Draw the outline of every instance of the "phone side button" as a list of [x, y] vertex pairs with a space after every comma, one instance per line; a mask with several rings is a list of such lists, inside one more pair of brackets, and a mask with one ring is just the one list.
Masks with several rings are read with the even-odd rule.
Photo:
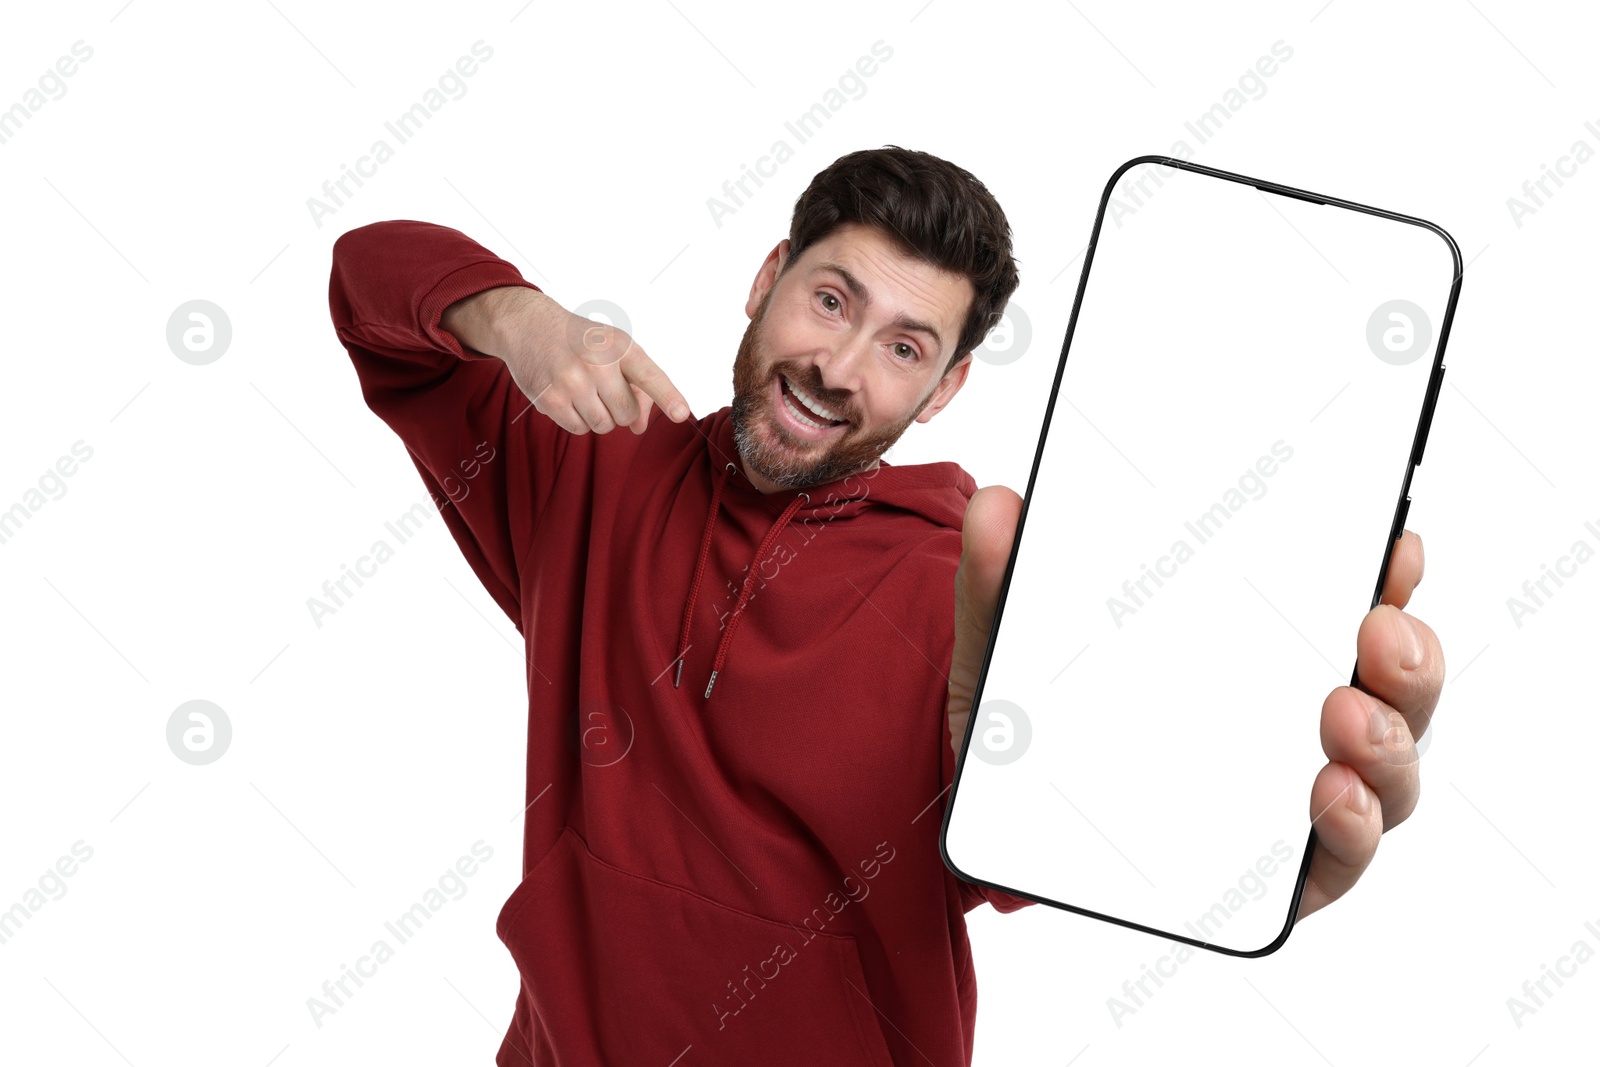
[[1407, 495], [1400, 505], [1392, 532], [1392, 540], [1398, 541], [1403, 533], [1411, 502], [1411, 498]]
[[1420, 466], [1436, 408], [1439, 394], [1442, 388], [1442, 381], [1446, 367], [1441, 366], [1437, 375], [1432, 378], [1425, 399], [1424, 411], [1417, 437], [1415, 452], [1413, 458], [1413, 466]]

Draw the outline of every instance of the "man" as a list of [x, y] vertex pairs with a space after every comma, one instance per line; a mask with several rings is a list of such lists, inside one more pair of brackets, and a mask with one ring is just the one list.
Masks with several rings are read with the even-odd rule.
[[[963, 914], [984, 902], [1009, 912], [1030, 902], [954, 878], [938, 855], [937, 832], [1021, 503], [1006, 487], [982, 489], [954, 462], [896, 466], [879, 458], [913, 421], [928, 422], [952, 401], [1018, 281], [1005, 216], [981, 182], [943, 159], [893, 147], [845, 155], [815, 178], [750, 287], [730, 406], [698, 419], [664, 373], [624, 331], [573, 315], [459, 231], [408, 220], [377, 223], [345, 233], [334, 246], [330, 309], [370, 407], [400, 435], [468, 562], [526, 639], [530, 706], [523, 880], [504, 904], [496, 925], [523, 982], [497, 1064], [966, 1064], [971, 1058], [977, 993]], [[1401, 611], [1422, 573], [1421, 541], [1408, 532], [1396, 548], [1383, 599], [1358, 631], [1358, 669], [1366, 691], [1336, 688], [1322, 707], [1322, 742], [1330, 760], [1311, 787], [1319, 838], [1301, 916], [1344, 894], [1372, 858], [1380, 833], [1407, 817], [1419, 795], [1413, 745], [1437, 702], [1444, 659], [1434, 632]]]

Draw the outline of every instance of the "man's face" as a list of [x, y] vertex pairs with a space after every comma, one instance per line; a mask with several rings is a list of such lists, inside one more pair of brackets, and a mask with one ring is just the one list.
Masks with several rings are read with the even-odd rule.
[[970, 353], [944, 374], [975, 292], [970, 281], [905, 255], [873, 228], [849, 223], [807, 249], [799, 261], [786, 264], [789, 242], [781, 240], [760, 269], [746, 305], [751, 321], [740, 343], [734, 367], [733, 429], [746, 475], [762, 493], [824, 484], [870, 468], [913, 421], [928, 422], [963, 385], [971, 360]]

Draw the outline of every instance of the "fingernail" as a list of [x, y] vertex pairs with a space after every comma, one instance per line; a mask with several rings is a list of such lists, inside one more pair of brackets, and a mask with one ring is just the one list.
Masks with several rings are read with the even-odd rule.
[[1369, 789], [1359, 776], [1352, 771], [1350, 775], [1350, 787], [1347, 799], [1347, 805], [1351, 811], [1363, 815], [1367, 814], [1371, 806], [1371, 795]]
[[689, 413], [688, 409], [683, 403], [675, 403], [670, 412], [670, 417], [675, 421], [680, 421], [686, 417]]
[[1397, 612], [1397, 617], [1400, 621], [1398, 627], [1400, 643], [1400, 664], [1405, 669], [1415, 669], [1421, 666], [1424, 656], [1422, 637], [1416, 624], [1405, 612]]
[[1381, 746], [1384, 742], [1390, 728], [1390, 724], [1388, 714], [1377, 701], [1364, 694], [1369, 710], [1369, 742], [1375, 746]]

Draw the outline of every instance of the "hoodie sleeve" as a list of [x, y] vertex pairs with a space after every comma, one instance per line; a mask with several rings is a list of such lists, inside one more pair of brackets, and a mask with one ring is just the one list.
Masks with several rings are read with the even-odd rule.
[[395, 220], [369, 224], [344, 233], [333, 244], [329, 302], [334, 327], [352, 362], [367, 406], [400, 436], [454, 539], [488, 592], [522, 632], [520, 570], [538, 518], [573, 435], [533, 409], [501, 360], [466, 347], [438, 324], [444, 309], [455, 301], [492, 287], [515, 285], [536, 289], [512, 266], [455, 229], [419, 221]]
[[1004, 913], [1010, 913], [1037, 902], [1032, 900], [1016, 896], [997, 889], [979, 885], [958, 879], [964, 914], [986, 902], [990, 903], [995, 910]]

